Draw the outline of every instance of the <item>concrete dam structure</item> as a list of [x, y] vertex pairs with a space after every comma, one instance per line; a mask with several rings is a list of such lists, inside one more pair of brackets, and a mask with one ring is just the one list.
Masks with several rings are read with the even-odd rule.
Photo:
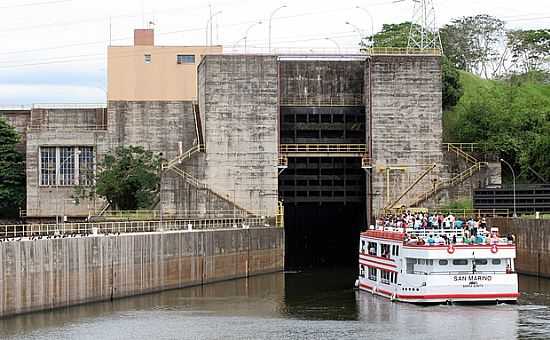
[[23, 134], [27, 168], [27, 220], [38, 221], [64, 216], [69, 220], [99, 215], [109, 208], [102, 199], [82, 200], [78, 206], [71, 197], [74, 185], [87, 179], [80, 176], [83, 171], [94, 171], [106, 154], [118, 146], [137, 145], [161, 154], [166, 161], [161, 172], [161, 191], [154, 209], [167, 219], [183, 215], [204, 218], [223, 216], [264, 216], [271, 221], [284, 211], [287, 265], [297, 266], [339, 262], [346, 263], [353, 260], [359, 231], [387, 208], [406, 207], [435, 207], [450, 200], [469, 196], [473, 189], [500, 184], [500, 169], [466, 153], [460, 146], [442, 144], [441, 71], [440, 56], [436, 53], [373, 51], [357, 55], [242, 55], [208, 54], [196, 59], [197, 98], [117, 98], [109, 100], [106, 107], [38, 106], [27, 109], [1, 111]]
[[284, 260], [284, 233], [282, 228], [261, 227], [245, 229], [180, 231], [163, 232], [133, 233], [117, 235], [0, 242], [0, 317], [97, 301], [102, 301], [154, 292], [279, 271], [283, 270]]

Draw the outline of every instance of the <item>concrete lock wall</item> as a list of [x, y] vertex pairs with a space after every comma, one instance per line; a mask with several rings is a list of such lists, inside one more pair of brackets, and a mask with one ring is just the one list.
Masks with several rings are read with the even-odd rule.
[[284, 262], [284, 232], [282, 228], [252, 228], [246, 229], [195, 231], [186, 231], [155, 233], [123, 234], [119, 236], [108, 236], [5, 242], [0, 243], [0, 317], [97, 301], [107, 300], [158, 291], [202, 284], [223, 280], [283, 270]]
[[274, 216], [276, 212], [278, 191], [278, 69], [277, 56], [239, 55], [209, 55], [204, 57], [199, 67], [199, 104], [204, 126], [206, 150], [203, 166], [206, 184], [215, 191], [247, 210], [255, 212], [260, 211], [268, 216]]
[[550, 220], [541, 220], [502, 218], [491, 218], [487, 220], [490, 227], [498, 227], [501, 235], [506, 235], [508, 232], [514, 234], [516, 238], [517, 250], [516, 269], [519, 273], [543, 277], [550, 278]]
[[[443, 158], [442, 145], [442, 105], [440, 56], [373, 56], [370, 61], [369, 80], [367, 87], [370, 91], [371, 126], [372, 159], [376, 167], [372, 170], [373, 212], [376, 214], [401, 193], [433, 163], [441, 164]], [[432, 185], [430, 179], [445, 177], [442, 169], [436, 168], [431, 176], [426, 177], [413, 188], [400, 202], [397, 206], [409, 204], [417, 195], [429, 190]]]

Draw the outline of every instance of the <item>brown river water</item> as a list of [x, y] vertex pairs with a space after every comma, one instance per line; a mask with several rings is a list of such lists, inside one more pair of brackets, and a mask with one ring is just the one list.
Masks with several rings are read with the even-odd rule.
[[0, 319], [0, 339], [250, 339], [507, 339], [550, 339], [550, 280], [521, 276], [519, 284], [522, 295], [517, 305], [453, 305], [419, 306], [401, 303], [393, 303], [386, 299], [352, 289], [356, 274], [353, 269], [340, 268], [272, 274], [217, 283], [201, 287], [194, 287], [117, 300], [112, 302], [97, 303]]

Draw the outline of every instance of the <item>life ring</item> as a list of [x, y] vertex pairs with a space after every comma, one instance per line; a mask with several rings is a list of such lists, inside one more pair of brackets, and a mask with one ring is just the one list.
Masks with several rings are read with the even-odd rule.
[[447, 248], [447, 252], [450, 254], [453, 254], [455, 251], [455, 247], [453, 245], [449, 245]]
[[491, 247], [491, 251], [492, 253], [496, 253], [498, 252], [498, 248], [496, 244], [493, 244]]

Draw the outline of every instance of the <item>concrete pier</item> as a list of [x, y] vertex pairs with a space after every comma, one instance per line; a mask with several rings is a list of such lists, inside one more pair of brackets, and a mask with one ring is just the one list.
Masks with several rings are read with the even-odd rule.
[[85, 303], [112, 299], [242, 277], [284, 270], [284, 230], [280, 228], [267, 228], [185, 231], [122, 234], [118, 236], [105, 236], [5, 242], [0, 243], [0, 317]]
[[517, 251], [516, 269], [519, 273], [536, 276], [550, 278], [550, 220], [521, 219], [501, 218], [492, 218], [487, 221], [491, 227], [498, 227], [501, 234], [513, 233], [516, 237]]

